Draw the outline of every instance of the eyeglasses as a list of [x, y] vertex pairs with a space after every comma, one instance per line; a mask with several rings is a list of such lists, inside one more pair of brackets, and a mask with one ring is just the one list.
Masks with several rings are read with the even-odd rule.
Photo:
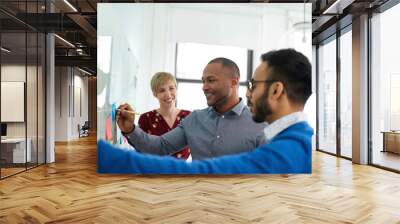
[[247, 87], [250, 92], [252, 92], [255, 88], [255, 83], [261, 82], [264, 83], [271, 83], [279, 81], [277, 80], [258, 80], [250, 79], [252, 80], [247, 82]]

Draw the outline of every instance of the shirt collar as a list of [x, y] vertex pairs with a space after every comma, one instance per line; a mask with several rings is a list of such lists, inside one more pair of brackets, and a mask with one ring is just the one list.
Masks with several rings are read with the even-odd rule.
[[[245, 103], [244, 103], [242, 98], [239, 98], [240, 101], [230, 110], [225, 113], [226, 114], [232, 113], [232, 112], [237, 115], [240, 116], [246, 106]], [[209, 107], [208, 110], [210, 112], [216, 113], [219, 114], [213, 107]]]
[[305, 113], [301, 112], [296, 112], [285, 116], [273, 122], [264, 129], [264, 133], [266, 138], [266, 142], [268, 142], [278, 134], [289, 127], [295, 124], [300, 122], [307, 121], [307, 118]]

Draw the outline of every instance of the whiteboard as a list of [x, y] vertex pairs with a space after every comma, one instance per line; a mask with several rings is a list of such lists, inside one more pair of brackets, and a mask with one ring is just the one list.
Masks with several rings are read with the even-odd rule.
[[1, 82], [1, 122], [24, 122], [24, 88], [24, 82]]

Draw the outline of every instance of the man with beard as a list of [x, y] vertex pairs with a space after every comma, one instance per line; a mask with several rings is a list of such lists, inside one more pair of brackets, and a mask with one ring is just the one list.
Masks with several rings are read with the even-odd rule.
[[204, 174], [279, 173], [283, 174], [302, 173], [311, 173], [311, 161], [312, 155], [311, 144], [313, 131], [306, 121], [303, 112], [304, 106], [311, 93], [311, 64], [304, 55], [292, 49], [283, 49], [285, 50], [272, 51], [261, 56], [262, 62], [257, 68], [249, 85], [247, 95], [253, 115], [253, 119], [257, 122], [266, 122], [270, 124], [264, 131], [267, 142], [254, 150], [254, 151], [188, 163], [171, 158], [139, 154], [131, 150], [124, 150], [100, 141], [98, 145], [98, 172], [103, 173], [129, 173], [152, 174]]
[[240, 74], [238, 66], [231, 60], [224, 58], [215, 58], [208, 63], [203, 72], [202, 80], [203, 82], [203, 91], [207, 100], [208, 108], [194, 111], [188, 116], [184, 118], [176, 128], [161, 136], [149, 135], [134, 125], [134, 114], [127, 111], [133, 111], [131, 107], [127, 104], [120, 105], [117, 114], [117, 122], [122, 132], [127, 139], [129, 143], [141, 152], [160, 155], [171, 155], [179, 151], [186, 146], [190, 146], [193, 160], [198, 160], [230, 154], [235, 154], [252, 150], [265, 142], [263, 130], [266, 125], [265, 123], [256, 123], [252, 120], [252, 116], [242, 99], [239, 98], [238, 93]]

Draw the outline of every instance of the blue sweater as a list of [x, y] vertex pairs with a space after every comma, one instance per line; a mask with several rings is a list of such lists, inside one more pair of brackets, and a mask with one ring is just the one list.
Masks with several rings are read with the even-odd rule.
[[126, 174], [126, 173], [137, 174], [258, 174], [263, 173], [280, 174], [311, 173], [312, 167], [311, 161], [312, 159], [312, 141], [313, 129], [305, 122], [299, 122], [289, 127], [278, 134], [268, 143], [262, 145], [251, 152], [247, 152], [234, 155], [230, 155], [199, 161], [194, 161], [191, 163], [168, 156], [158, 156], [139, 153], [131, 149], [122, 149], [109, 144], [102, 140], [98, 141], [98, 172], [103, 173]]

